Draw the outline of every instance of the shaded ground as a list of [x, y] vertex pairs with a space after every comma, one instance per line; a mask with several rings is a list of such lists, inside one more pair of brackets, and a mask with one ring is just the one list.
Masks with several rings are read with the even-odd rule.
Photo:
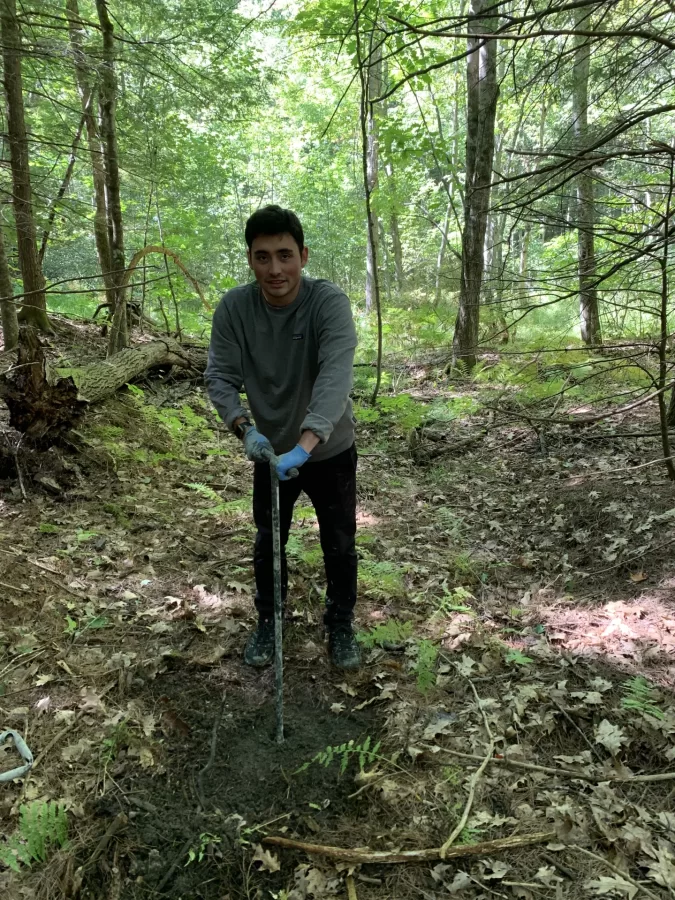
[[[377, 850], [438, 848], [462, 819], [473, 774], [489, 753], [498, 757], [481, 772], [458, 844], [555, 829], [559, 839], [546, 845], [449, 865], [365, 866], [355, 871], [357, 898], [596, 896], [634, 897], [641, 889], [661, 898], [675, 891], [675, 709], [675, 587], [672, 552], [675, 493], [659, 466], [637, 467], [659, 455], [657, 438], [615, 439], [604, 425], [583, 433], [550, 428], [544, 439], [526, 426], [507, 425], [460, 444], [486, 424], [482, 415], [466, 415], [441, 423], [447, 446], [414, 432], [397, 408], [359, 426], [359, 505], [360, 603], [357, 617], [366, 658], [362, 671], [345, 677], [328, 666], [321, 626], [322, 576], [315, 519], [301, 499], [289, 544], [291, 595], [286, 633], [287, 743], [273, 743], [273, 674], [248, 671], [239, 660], [251, 616], [250, 470], [235, 444], [218, 426], [200, 387], [167, 381], [115, 399], [91, 412], [75, 446], [17, 461], [24, 470], [25, 501], [9, 458], [0, 489], [0, 726], [19, 729], [39, 759], [29, 779], [0, 787], [0, 834], [16, 833], [20, 803], [55, 799], [67, 807], [71, 844], [20, 875], [0, 870], [0, 886], [8, 897], [176, 898], [345, 897], [345, 871], [297, 852], [268, 855], [259, 847], [264, 834], [282, 834], [306, 841]], [[416, 387], [434, 407], [477, 397], [475, 385], [437, 384]], [[617, 427], [655, 431], [645, 413]], [[376, 756], [338, 749], [352, 740], [362, 750], [367, 739]], [[328, 747], [337, 748], [328, 767], [312, 759]], [[108, 841], [100, 840], [121, 813], [127, 818]], [[12, 754], [0, 751], [0, 771], [13, 765]], [[661, 774], [665, 780], [615, 780]]]

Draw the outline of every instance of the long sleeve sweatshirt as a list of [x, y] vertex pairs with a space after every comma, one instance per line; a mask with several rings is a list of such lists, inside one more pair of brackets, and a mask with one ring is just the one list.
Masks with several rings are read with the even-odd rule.
[[287, 307], [273, 307], [266, 302], [256, 282], [232, 289], [223, 296], [214, 315], [205, 380], [210, 398], [224, 422], [230, 429], [237, 418], [250, 415], [239, 395], [244, 388], [257, 429], [269, 439], [277, 453], [284, 453], [296, 445], [303, 430], [312, 430], [321, 440], [312, 453], [311, 461], [327, 459], [347, 449], [354, 442], [354, 422], [350, 393], [353, 377], [353, 359], [357, 341], [349, 298], [330, 281], [303, 277], [298, 297]]

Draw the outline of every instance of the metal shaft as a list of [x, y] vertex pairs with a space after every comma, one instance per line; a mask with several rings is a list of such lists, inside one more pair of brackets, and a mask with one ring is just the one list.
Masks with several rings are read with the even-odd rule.
[[275, 681], [276, 703], [276, 743], [283, 743], [284, 739], [283, 710], [283, 607], [281, 574], [281, 548], [280, 525], [279, 496], [279, 482], [276, 469], [276, 459], [272, 459], [270, 463], [272, 506], [273, 558], [274, 601], [275, 646]]

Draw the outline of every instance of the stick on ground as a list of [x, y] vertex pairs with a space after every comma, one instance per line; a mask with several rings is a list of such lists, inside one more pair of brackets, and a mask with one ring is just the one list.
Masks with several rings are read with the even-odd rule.
[[[277, 836], [267, 836], [261, 841], [264, 845], [302, 851], [306, 853], [357, 864], [389, 864], [433, 861], [441, 858], [441, 848], [400, 851], [373, 851], [367, 848], [358, 848], [352, 849], [304, 842]], [[469, 844], [450, 847], [445, 854], [445, 859], [473, 856], [486, 856], [520, 847], [528, 846], [557, 840], [557, 832], [549, 831], [512, 836], [476, 844]]]

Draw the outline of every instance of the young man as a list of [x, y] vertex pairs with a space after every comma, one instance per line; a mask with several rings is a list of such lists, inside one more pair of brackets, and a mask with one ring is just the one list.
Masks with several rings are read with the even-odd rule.
[[[274, 457], [279, 479], [283, 594], [285, 600], [288, 579], [285, 552], [294, 504], [302, 489], [309, 497], [317, 513], [327, 581], [325, 620], [329, 636], [329, 649], [333, 664], [346, 670], [360, 665], [360, 653], [352, 631], [352, 612], [356, 601], [357, 559], [355, 550], [356, 468], [351, 392], [356, 335], [349, 299], [332, 282], [312, 279], [301, 274], [309, 255], [300, 221], [292, 211], [269, 205], [250, 216], [245, 229], [249, 265], [256, 281], [226, 292], [214, 314], [206, 378], [209, 395], [223, 421], [242, 440], [247, 457], [254, 462], [253, 513], [257, 531], [254, 554], [258, 624], [247, 643], [243, 659], [251, 666], [263, 666], [272, 661], [274, 647], [273, 580], [270, 458]], [[254, 420], [238, 395], [244, 387]]]

